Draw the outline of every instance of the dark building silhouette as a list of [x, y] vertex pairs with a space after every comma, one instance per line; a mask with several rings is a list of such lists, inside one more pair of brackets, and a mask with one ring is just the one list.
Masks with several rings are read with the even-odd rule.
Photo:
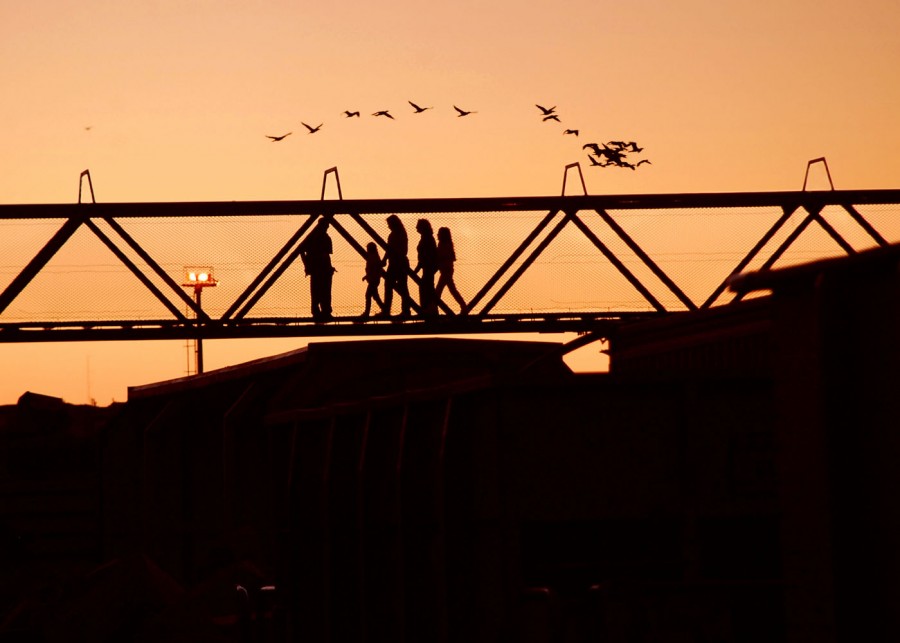
[[[0, 412], [3, 539], [17, 565], [6, 567], [0, 634], [28, 640], [122, 640], [349, 641], [818, 641], [895, 640], [898, 636], [898, 474], [897, 389], [900, 250], [890, 247], [847, 258], [738, 277], [732, 286], [741, 294], [772, 293], [711, 310], [675, 314], [623, 326], [610, 341], [611, 371], [603, 374], [574, 374], [565, 367], [557, 344], [445, 339], [385, 340], [312, 344], [306, 349], [198, 376], [130, 389], [128, 403], [104, 409], [71, 406], [30, 394]], [[65, 561], [42, 548], [36, 515], [53, 522], [71, 554]], [[75, 489], [63, 468], [82, 481], [83, 494], [39, 505], [35, 497]], [[78, 515], [80, 501], [93, 508]]]

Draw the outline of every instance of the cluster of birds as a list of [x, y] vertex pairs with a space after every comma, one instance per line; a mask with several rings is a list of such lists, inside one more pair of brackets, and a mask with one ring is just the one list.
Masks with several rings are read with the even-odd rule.
[[[551, 107], [547, 107], [538, 104], [534, 105], [542, 112], [542, 122], [554, 121], [558, 123], [561, 123], [559, 116], [556, 112], [556, 106]], [[579, 134], [579, 129], [568, 129], [568, 128], [563, 131], [563, 135], [573, 135], [577, 137]]]
[[582, 148], [593, 150], [593, 154], [588, 153], [588, 158], [592, 166], [599, 167], [607, 167], [611, 166], [628, 168], [634, 170], [638, 167], [644, 164], [651, 164], [650, 160], [644, 159], [639, 160], [635, 163], [630, 162], [626, 157], [627, 152], [639, 153], [644, 149], [637, 145], [634, 141], [627, 142], [621, 141], [610, 141], [602, 144], [592, 143], [585, 144]]
[[[642, 159], [633, 163], [625, 157], [629, 153], [639, 153], [644, 150], [635, 141], [609, 141], [605, 143], [588, 143], [582, 146], [582, 150], [591, 150], [593, 154], [588, 153], [588, 158], [592, 167], [622, 167], [634, 170], [644, 164], [651, 164], [650, 160]], [[554, 121], [561, 124], [559, 116], [556, 112], [556, 106], [548, 107], [537, 104], [535, 106], [540, 110], [543, 122]], [[563, 135], [579, 136], [580, 130], [567, 128], [563, 130]]]
[[[621, 167], [633, 170], [644, 164], [650, 164], [649, 160], [643, 159], [633, 162], [627, 158], [627, 154], [643, 152], [643, 148], [633, 141], [609, 141], [605, 143], [588, 143], [582, 146], [582, 150], [590, 150], [594, 153], [587, 154], [592, 167]], [[561, 122], [556, 106], [548, 107], [536, 104], [543, 122]], [[414, 114], [420, 114], [428, 110], [434, 109], [433, 106], [422, 106], [412, 101], [407, 101], [413, 110]], [[323, 123], [314, 126], [301, 121], [308, 134], [315, 134], [321, 130]], [[379, 110], [370, 115], [374, 117], [380, 117], [394, 120], [394, 116], [387, 110]], [[478, 112], [463, 109], [453, 104], [458, 117], [464, 117]], [[288, 132], [281, 135], [265, 135], [273, 142], [282, 141], [294, 132]], [[345, 110], [342, 115], [346, 118], [361, 118], [360, 111]], [[567, 128], [563, 130], [563, 135], [579, 137], [580, 129]]]
[[[407, 101], [413, 109], [415, 114], [420, 114], [428, 110], [433, 109], [433, 106], [421, 106], [411, 101]], [[458, 117], [464, 117], [478, 112], [469, 110], [465, 110], [455, 105], [452, 105]], [[382, 117], [394, 120], [394, 117], [389, 110], [380, 110], [370, 114], [375, 117]], [[308, 130], [308, 134], [312, 134], [318, 132], [322, 128], [323, 122], [316, 126], [312, 126], [304, 122], [300, 123]], [[360, 118], [361, 115], [359, 111], [344, 110], [343, 114], [345, 118]], [[266, 135], [272, 142], [276, 142], [281, 141], [294, 132], [289, 132], [278, 136]]]

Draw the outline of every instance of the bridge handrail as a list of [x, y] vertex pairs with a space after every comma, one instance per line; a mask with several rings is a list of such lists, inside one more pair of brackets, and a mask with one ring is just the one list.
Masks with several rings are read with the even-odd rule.
[[831, 205], [848, 206], [900, 203], [900, 189], [693, 193], [622, 195], [491, 197], [359, 199], [327, 200], [224, 201], [168, 202], [134, 202], [71, 204], [0, 204], [0, 220], [27, 219], [54, 219], [78, 216], [130, 218], [139, 217], [203, 217], [354, 213], [361, 215], [379, 215], [395, 213], [492, 212], [554, 210], [630, 210], [759, 207], [822, 207]]

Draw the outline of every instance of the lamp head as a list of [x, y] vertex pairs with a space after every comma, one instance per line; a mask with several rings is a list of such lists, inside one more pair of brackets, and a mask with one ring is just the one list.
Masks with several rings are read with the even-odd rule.
[[182, 285], [186, 287], [203, 288], [201, 287], [215, 286], [218, 280], [215, 279], [212, 267], [185, 267], [184, 272], [184, 281]]

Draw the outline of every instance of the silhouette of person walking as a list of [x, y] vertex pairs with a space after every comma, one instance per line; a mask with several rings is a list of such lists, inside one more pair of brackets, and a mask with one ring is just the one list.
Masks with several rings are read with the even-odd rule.
[[437, 233], [437, 266], [439, 273], [435, 294], [436, 302], [440, 297], [445, 286], [461, 308], [460, 314], [468, 313], [466, 302], [459, 292], [454, 281], [454, 265], [456, 258], [451, 232], [448, 227], [440, 227]]
[[331, 239], [327, 233], [329, 223], [327, 219], [322, 219], [300, 245], [301, 255], [306, 274], [310, 277], [310, 292], [312, 317], [317, 321], [324, 321], [332, 318], [332, 284], [334, 269], [331, 263], [331, 256], [333, 249]]
[[384, 294], [384, 306], [380, 317], [390, 316], [394, 289], [401, 296], [401, 316], [410, 316], [410, 301], [408, 289], [408, 274], [409, 270], [408, 249], [408, 238], [405, 228], [397, 215], [389, 215], [387, 219], [387, 224], [390, 231], [387, 240], [387, 250], [382, 263], [387, 264]]
[[420, 235], [420, 240], [417, 246], [417, 264], [414, 270], [415, 274], [421, 271], [422, 275], [419, 284], [420, 307], [423, 315], [428, 316], [437, 314], [437, 300], [435, 294], [435, 277], [438, 269], [437, 248], [432, 227], [429, 221], [425, 219], [419, 219], [416, 226], [416, 230]]
[[365, 309], [362, 317], [368, 317], [370, 314], [371, 304], [373, 300], [378, 304], [379, 308], [384, 309], [384, 304], [378, 292], [378, 288], [381, 282], [382, 270], [382, 261], [377, 246], [374, 242], [369, 242], [366, 248], [365, 261], [365, 274], [362, 280], [367, 282], [367, 287], [365, 293]]

